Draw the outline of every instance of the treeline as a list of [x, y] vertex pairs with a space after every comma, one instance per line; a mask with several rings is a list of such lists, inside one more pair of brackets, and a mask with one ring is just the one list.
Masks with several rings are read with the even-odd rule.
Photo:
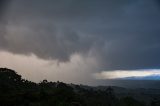
[[[70, 84], [66, 84], [62, 82], [49, 82], [46, 80], [44, 80], [38, 84], [24, 79], [13, 70], [5, 68], [0, 68], [0, 106], [148, 106], [147, 104], [137, 100], [131, 97], [127, 97], [119, 98], [114, 94], [114, 89], [111, 88], [113, 87], [109, 87], [105, 90], [100, 90], [86, 89], [82, 87], [79, 85]], [[160, 106], [160, 101], [155, 99], [154, 100], [150, 102], [149, 106]]]

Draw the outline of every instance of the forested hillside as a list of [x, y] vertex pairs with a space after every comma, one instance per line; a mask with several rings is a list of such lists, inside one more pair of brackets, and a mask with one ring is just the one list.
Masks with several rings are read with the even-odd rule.
[[[114, 90], [115, 87], [103, 87], [103, 90], [102, 88], [86, 87], [80, 85], [70, 84], [66, 84], [62, 82], [56, 81], [58, 82], [48, 82], [47, 80], [43, 80], [43, 81], [39, 83], [35, 83], [24, 79], [13, 70], [5, 68], [0, 68], [0, 106], [160, 106], [160, 101], [157, 95], [152, 95], [153, 100], [152, 98], [150, 101], [142, 101], [135, 98], [131, 95], [127, 96], [126, 94], [124, 95], [119, 96]], [[126, 89], [121, 89], [121, 91], [124, 91], [128, 89]]]

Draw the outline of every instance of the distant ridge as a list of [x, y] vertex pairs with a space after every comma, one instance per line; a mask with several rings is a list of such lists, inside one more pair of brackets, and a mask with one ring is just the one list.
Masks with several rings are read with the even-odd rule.
[[[58, 82], [49, 82], [46, 80], [44, 80], [39, 83], [35, 83], [24, 79], [13, 70], [6, 68], [0, 68], [0, 106], [97, 106], [101, 104], [100, 106], [149, 106], [153, 106], [152, 103], [156, 103], [159, 105], [153, 105], [156, 106], [160, 106], [160, 89], [146, 89], [142, 88], [136, 89], [129, 89], [121, 87], [113, 86], [98, 86], [94, 87], [85, 85], [67, 84], [62, 82], [56, 81]], [[128, 103], [128, 101], [130, 101], [130, 105]]]

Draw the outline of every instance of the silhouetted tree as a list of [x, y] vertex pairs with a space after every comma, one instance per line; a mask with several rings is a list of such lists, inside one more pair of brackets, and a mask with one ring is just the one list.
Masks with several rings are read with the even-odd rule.
[[[35, 83], [21, 78], [21, 76], [19, 75], [13, 70], [5, 68], [0, 68], [0, 106], [145, 106], [143, 103], [131, 97], [126, 97], [118, 99], [116, 96], [112, 87], [109, 87], [105, 90], [95, 90], [91, 87], [86, 87], [82, 85], [76, 85], [72, 84], [70, 85], [59, 81], [55, 82], [48, 82], [47, 80], [43, 80], [43, 81], [37, 84]], [[153, 99], [151, 103], [149, 104], [152, 106], [160, 106], [159, 103], [159, 99]]]

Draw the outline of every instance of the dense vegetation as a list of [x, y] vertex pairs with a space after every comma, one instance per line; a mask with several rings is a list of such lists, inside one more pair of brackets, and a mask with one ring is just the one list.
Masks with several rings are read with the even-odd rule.
[[[134, 97], [129, 97], [129, 96], [121, 98], [117, 97], [116, 96], [112, 87], [109, 87], [104, 90], [100, 90], [86, 89], [84, 88], [79, 85], [70, 84], [66, 84], [62, 82], [49, 82], [46, 80], [44, 80], [38, 84], [21, 78], [22, 77], [15, 72], [15, 71], [5, 68], [0, 68], [0, 106], [146, 106], [146, 104], [133, 98]], [[160, 106], [160, 101], [156, 99], [154, 99], [154, 100], [150, 102], [149, 106]]]

